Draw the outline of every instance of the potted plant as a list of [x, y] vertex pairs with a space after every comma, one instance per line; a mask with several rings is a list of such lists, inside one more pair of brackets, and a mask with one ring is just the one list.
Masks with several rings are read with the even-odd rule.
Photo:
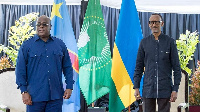
[[191, 80], [191, 87], [190, 85], [191, 91], [189, 97], [190, 109], [189, 107], [190, 112], [199, 112], [200, 110], [200, 61], [197, 62], [197, 67], [194, 74], [192, 75]]
[[0, 63], [0, 73], [2, 73], [8, 69], [6, 68], [11, 68], [11, 65], [9, 61], [8, 57], [4, 56], [2, 58], [1, 56]]
[[192, 56], [193, 56], [196, 49], [197, 42], [198, 44], [199, 42], [199, 36], [196, 31], [191, 33], [189, 32], [191, 31], [186, 30], [186, 34], [180, 34], [180, 36], [178, 40], [176, 40], [177, 47], [178, 51], [179, 58], [181, 66], [181, 69], [187, 72], [189, 75], [190, 76], [192, 72], [190, 71], [192, 70], [187, 67], [189, 61], [192, 60]]
[[[191, 33], [190, 31], [186, 30], [186, 34], [180, 34], [180, 36], [178, 40], [176, 40], [177, 47], [178, 51], [179, 58], [182, 71], [182, 72], [185, 76], [185, 101], [186, 105], [189, 105], [188, 97], [189, 91], [188, 92], [189, 88], [189, 78], [191, 75], [192, 71], [187, 66], [190, 60], [192, 60], [192, 56], [193, 56], [196, 49], [197, 42], [198, 44], [199, 42], [199, 36], [196, 31]], [[188, 111], [188, 106], [185, 107], [186, 111]]]
[[1, 44], [0, 45], [0, 52], [2, 52], [2, 51], [8, 56], [9, 60], [11, 60], [12, 65], [14, 68], [16, 64], [17, 54], [18, 56], [18, 51], [23, 42], [24, 41], [31, 37], [32, 36], [36, 33], [34, 29], [34, 27], [32, 27], [32, 23], [38, 18], [39, 13], [32, 13], [28, 14], [19, 18], [20, 19], [15, 21], [15, 26], [11, 26], [9, 30], [9, 34], [8, 41], [10, 43], [11, 47], [7, 47]]
[[[20, 91], [16, 89], [17, 87], [16, 82], [15, 84], [16, 78], [14, 75], [15, 74], [12, 70], [12, 73], [9, 68], [11, 67], [15, 67], [16, 63], [16, 59], [18, 54], [19, 49], [22, 44], [24, 40], [26, 40], [32, 36], [36, 33], [34, 29], [34, 27], [32, 27], [32, 23], [38, 18], [39, 13], [31, 13], [29, 14], [28, 14], [19, 18], [19, 20], [16, 20], [14, 26], [10, 27], [9, 32], [8, 42], [9, 42], [11, 46], [7, 47], [3, 45], [0, 45], [0, 53], [3, 52], [4, 52], [5, 56], [2, 57], [0, 62], [0, 66], [2, 70], [0, 70], [0, 102], [10, 108], [10, 111], [25, 111], [26, 109], [26, 107], [21, 100], [21, 95]], [[9, 72], [4, 72], [4, 71], [8, 71]], [[1, 111], [1, 106], [0, 109]]]

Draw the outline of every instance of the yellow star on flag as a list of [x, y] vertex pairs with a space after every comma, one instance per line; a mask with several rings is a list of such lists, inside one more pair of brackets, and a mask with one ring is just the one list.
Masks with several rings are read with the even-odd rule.
[[60, 8], [63, 3], [55, 4], [54, 2], [53, 5], [51, 15], [51, 19], [50, 17], [51, 21], [53, 17], [56, 16], [62, 18], [62, 17], [59, 11]]

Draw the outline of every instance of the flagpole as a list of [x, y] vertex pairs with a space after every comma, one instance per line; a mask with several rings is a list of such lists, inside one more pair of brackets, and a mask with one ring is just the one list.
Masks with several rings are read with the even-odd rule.
[[[132, 104], [131, 103], [131, 97], [130, 99], [131, 95], [131, 87], [129, 83], [129, 104]], [[130, 112], [130, 105], [129, 106], [129, 112]]]

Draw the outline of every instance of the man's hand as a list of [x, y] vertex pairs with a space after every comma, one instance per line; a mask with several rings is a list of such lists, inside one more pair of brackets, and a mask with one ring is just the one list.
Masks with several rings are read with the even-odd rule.
[[24, 104], [28, 105], [32, 105], [32, 102], [31, 97], [29, 93], [25, 93], [23, 94], [22, 95], [22, 99]]
[[172, 91], [170, 99], [169, 103], [170, 102], [175, 102], [175, 101], [177, 98], [177, 92], [176, 91]]
[[139, 88], [136, 88], [135, 91], [134, 95], [136, 99], [137, 100], [141, 99], [140, 92], [139, 93]]
[[65, 99], [69, 99], [71, 95], [72, 91], [71, 89], [66, 89], [64, 93], [63, 99], [64, 98]]

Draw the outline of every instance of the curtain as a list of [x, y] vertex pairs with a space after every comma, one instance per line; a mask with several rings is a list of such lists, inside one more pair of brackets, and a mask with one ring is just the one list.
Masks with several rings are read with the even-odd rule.
[[[161, 13], [162, 18], [163, 16], [164, 25], [162, 29], [162, 32], [170, 36], [176, 40], [177, 39], [178, 39], [180, 34], [185, 33], [186, 30], [188, 30], [192, 32], [197, 31], [195, 30], [200, 31], [200, 14], [183, 14], [165, 13]], [[143, 36], [146, 37], [150, 34], [151, 34], [151, 30], [149, 28], [148, 24], [149, 18], [152, 13], [148, 12], [139, 12], [139, 16], [143, 33]]]
[[[9, 5], [1, 4], [0, 7], [0, 44], [2, 44], [6, 46], [9, 46], [8, 39], [9, 34], [8, 31], [10, 27], [14, 25], [15, 20], [17, 20], [22, 16], [24, 16], [29, 13], [34, 12], [39, 12], [39, 16], [44, 15], [50, 17], [51, 13], [52, 5]], [[79, 18], [78, 18], [80, 14], [80, 6], [78, 5], [71, 5], [69, 6], [68, 7], [70, 16], [72, 21], [72, 25], [74, 29], [74, 31], [76, 38], [78, 38], [80, 31]], [[33, 26], [35, 26], [34, 24]]]
[[[51, 13], [52, 5], [7, 5], [1, 4], [0, 7], [0, 44], [2, 44], [6, 46], [9, 46], [8, 39], [8, 35], [9, 35], [8, 31], [10, 27], [14, 25], [15, 20], [20, 19], [18, 18], [32, 12], [39, 12], [39, 15], [46, 15], [50, 17]], [[179, 38], [180, 33], [185, 33], [186, 29], [192, 32], [197, 30], [199, 33], [200, 29], [200, 14], [185, 14], [165, 13], [161, 13], [164, 22], [164, 26], [162, 29], [163, 33], [164, 33], [170, 36], [175, 39], [175, 40]], [[118, 21], [120, 13], [120, 10], [104, 6], [102, 6], [102, 10], [104, 18], [105, 25], [110, 45], [111, 53], [113, 48], [117, 29]], [[77, 41], [79, 36], [80, 31], [80, 27], [82, 23], [83, 19], [81, 16], [82, 9], [81, 6], [77, 5], [68, 6], [69, 12], [71, 18], [75, 36]], [[151, 34], [151, 30], [149, 28], [148, 24], [149, 18], [152, 13], [150, 12], [139, 12], [139, 17], [143, 34], [143, 37], [146, 37]], [[196, 61], [200, 59], [200, 46], [198, 43], [194, 56], [194, 60], [190, 61], [189, 68], [193, 68], [196, 63]], [[82, 108], [82, 110], [86, 110], [84, 108], [88, 106], [84, 104], [85, 103], [81, 104]]]
[[[186, 33], [186, 30], [193, 32], [195, 31], [200, 32], [200, 14], [184, 14], [166, 13], [161, 13], [162, 19], [163, 17], [164, 25], [162, 29], [162, 32], [168, 35], [174, 39], [176, 40], [179, 39], [180, 34], [185, 33]], [[139, 12], [139, 16], [141, 24], [143, 35], [143, 37], [147, 37], [150, 33], [151, 35], [151, 30], [149, 28], [148, 24], [149, 18], [152, 13], [148, 12]], [[189, 61], [189, 65], [187, 66], [191, 69], [194, 69], [196, 65], [198, 59], [199, 61], [200, 57], [200, 45], [198, 44], [197, 43], [197, 48], [194, 54], [194, 56], [193, 60]]]
[[120, 9], [119, 11], [119, 9], [109, 8], [111, 7], [102, 6], [102, 9], [104, 20], [107, 33], [109, 42], [110, 43], [111, 55], [112, 57], [114, 44], [117, 28], [118, 22]]
[[[8, 39], [8, 35], [9, 35], [8, 31], [10, 27], [10, 26], [14, 25], [14, 21], [18, 19], [20, 17], [32, 12], [39, 12], [39, 15], [46, 15], [50, 17], [51, 13], [52, 5], [9, 5], [1, 4], [0, 7], [0, 44], [2, 44], [6, 46], [9, 46]], [[164, 22], [164, 26], [162, 29], [163, 33], [167, 34], [168, 35], [175, 39], [175, 40], [178, 39], [180, 34], [185, 32], [187, 30], [192, 31], [190, 32], [196, 31], [200, 31], [200, 14], [185, 14], [165, 13], [161, 13]], [[116, 34], [120, 10], [104, 6], [102, 6], [102, 10], [105, 22], [106, 29], [107, 31], [108, 39], [110, 43], [111, 53], [112, 51]], [[81, 23], [82, 23], [82, 20], [80, 20], [81, 10], [81, 6], [79, 5], [69, 5], [68, 7], [70, 16], [71, 18], [75, 36], [77, 41], [79, 36]], [[149, 18], [152, 13], [150, 12], [139, 12], [139, 16], [142, 30], [143, 34], [143, 37], [147, 37], [151, 32], [148, 25]], [[200, 59], [199, 52], [200, 46], [198, 45], [197, 44], [197, 49], [195, 53], [195, 60]]]

